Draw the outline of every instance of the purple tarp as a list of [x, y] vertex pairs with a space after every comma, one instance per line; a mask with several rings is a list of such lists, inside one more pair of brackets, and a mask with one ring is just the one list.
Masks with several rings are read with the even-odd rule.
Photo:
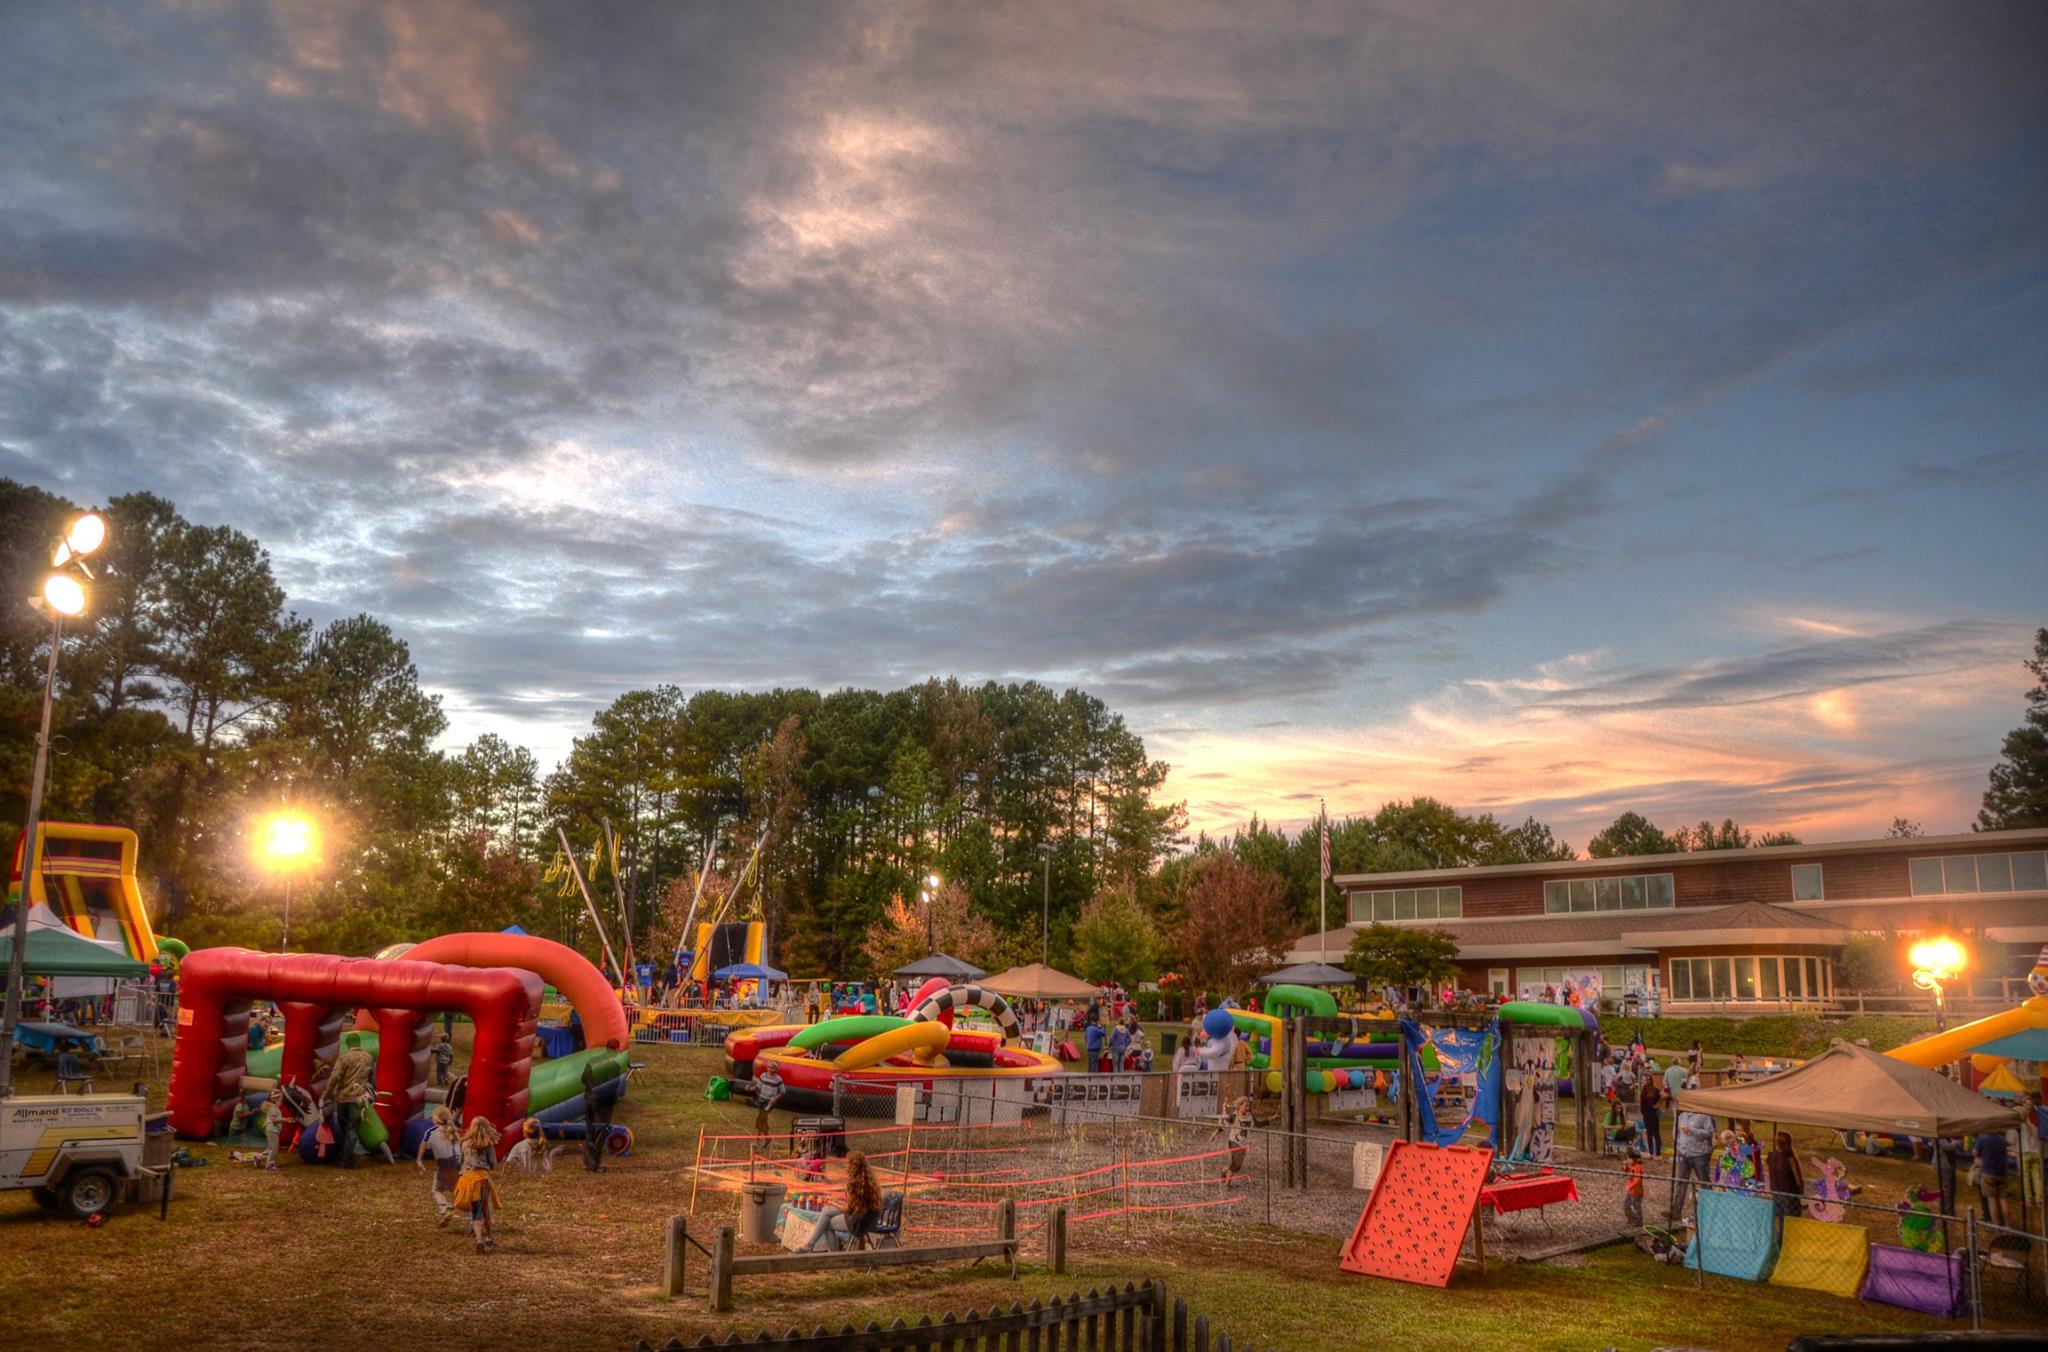
[[1869, 1248], [1869, 1268], [1860, 1294], [1863, 1298], [1953, 1319], [1963, 1307], [1965, 1289], [1964, 1254], [1945, 1255], [1874, 1243]]

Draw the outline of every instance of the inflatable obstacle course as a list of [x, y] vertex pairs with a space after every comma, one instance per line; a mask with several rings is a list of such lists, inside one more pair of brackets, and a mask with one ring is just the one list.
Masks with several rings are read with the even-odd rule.
[[[1055, 1058], [1016, 1044], [1022, 1030], [1004, 998], [973, 985], [954, 986], [935, 978], [916, 993], [909, 1018], [885, 1015], [844, 1015], [815, 1024], [745, 1028], [730, 1033], [724, 1041], [731, 1079], [750, 1080], [772, 1066], [784, 1081], [784, 1102], [791, 1107], [830, 1111], [835, 1079], [857, 1090], [890, 1091], [902, 1083], [927, 1086], [947, 1078], [1029, 1078], [1065, 1073], [1065, 1066]], [[954, 1015], [969, 1007], [987, 1011], [997, 1022], [993, 1030], [957, 1028]]]
[[[601, 1102], [616, 1101], [626, 1085], [626, 1019], [616, 997], [587, 959], [558, 943], [524, 934], [452, 934], [409, 947], [400, 958], [371, 959], [213, 948], [192, 953], [182, 963], [181, 1012], [167, 1104], [173, 1129], [190, 1140], [221, 1136], [248, 1091], [267, 1092], [282, 1080], [321, 1092], [326, 1068], [342, 1050], [356, 1047], [375, 1056], [375, 1113], [365, 1115], [363, 1143], [418, 1133], [428, 1098], [429, 1055], [440, 1015], [463, 1015], [476, 1029], [467, 1071], [445, 1095], [464, 1117], [485, 1116], [505, 1135], [500, 1151], [510, 1151], [527, 1116], [560, 1124], [582, 1116], [586, 1066]], [[589, 1048], [536, 1066], [531, 1059], [544, 976], [569, 997], [591, 1040]], [[255, 999], [275, 1002], [286, 1025], [279, 1045], [247, 1052], [249, 1009]]]

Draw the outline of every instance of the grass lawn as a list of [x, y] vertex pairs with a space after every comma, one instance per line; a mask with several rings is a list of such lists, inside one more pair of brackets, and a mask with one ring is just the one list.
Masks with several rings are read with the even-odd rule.
[[[466, 1348], [625, 1349], [635, 1339], [910, 1318], [1159, 1277], [1236, 1339], [1291, 1348], [1652, 1347], [1781, 1348], [1794, 1333], [1822, 1330], [1925, 1330], [1949, 1326], [1882, 1306], [1712, 1279], [1695, 1291], [1692, 1276], [1619, 1247], [1549, 1264], [1463, 1269], [1447, 1291], [1340, 1275], [1335, 1241], [1233, 1222], [1183, 1220], [1126, 1234], [1111, 1222], [1077, 1230], [1067, 1276], [1046, 1273], [1034, 1240], [1019, 1278], [960, 1266], [825, 1277], [782, 1275], [740, 1283], [735, 1317], [711, 1317], [703, 1307], [703, 1264], [692, 1254], [691, 1296], [671, 1302], [657, 1295], [664, 1218], [687, 1208], [691, 1156], [700, 1126], [743, 1131], [751, 1112], [702, 1099], [703, 1080], [720, 1065], [716, 1051], [652, 1045], [619, 1118], [636, 1132], [635, 1154], [591, 1177], [566, 1153], [557, 1173], [505, 1179], [499, 1253], [477, 1257], [459, 1233], [436, 1229], [426, 1179], [409, 1164], [341, 1171], [292, 1163], [276, 1174], [228, 1163], [225, 1147], [196, 1146], [210, 1166], [182, 1172], [169, 1222], [126, 1208], [99, 1229], [48, 1218], [24, 1192], [0, 1197], [0, 1347], [55, 1346], [216, 1349], [439, 1344]], [[23, 1088], [40, 1092], [47, 1078], [30, 1074]]]

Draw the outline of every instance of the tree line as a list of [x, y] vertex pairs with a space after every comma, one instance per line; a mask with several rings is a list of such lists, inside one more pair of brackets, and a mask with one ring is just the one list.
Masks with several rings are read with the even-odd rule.
[[[1098, 697], [1030, 682], [968, 684], [938, 678], [899, 690], [629, 690], [598, 712], [561, 764], [545, 774], [531, 752], [490, 734], [452, 751], [437, 746], [448, 726], [438, 698], [422, 689], [405, 641], [367, 614], [316, 626], [291, 610], [262, 545], [234, 528], [187, 522], [169, 501], [141, 492], [113, 499], [89, 613], [72, 624], [61, 665], [46, 816], [135, 826], [157, 927], [195, 943], [276, 944], [281, 881], [254, 856], [251, 833], [267, 812], [291, 804], [322, 823], [323, 853], [294, 898], [294, 946], [354, 954], [452, 929], [523, 925], [599, 954], [582, 897], [558, 857], [566, 837], [615, 942], [629, 928], [642, 958], [674, 948], [703, 877], [704, 913], [765, 920], [780, 964], [801, 975], [862, 975], [922, 951], [926, 934], [979, 965], [1037, 960], [1042, 950], [1091, 979], [1149, 980], [1166, 973], [1219, 992], [1243, 985], [1249, 953], [1281, 949], [1317, 925], [1322, 823], [1291, 832], [1259, 820], [1220, 838], [1188, 837], [1185, 805], [1159, 801], [1170, 768]], [[1572, 859], [1576, 852], [1533, 817], [1514, 824], [1420, 796], [1327, 822], [1333, 871], [1340, 874]], [[0, 820], [17, 829], [24, 812], [49, 622], [19, 602], [0, 609]], [[2048, 629], [2028, 666], [2043, 679], [1987, 795], [1981, 826], [2047, 824]], [[0, 585], [31, 596], [75, 505], [36, 488], [0, 479]], [[1752, 833], [1730, 820], [1665, 831], [1630, 811], [1587, 843], [1593, 857], [1792, 843], [1784, 832]]]

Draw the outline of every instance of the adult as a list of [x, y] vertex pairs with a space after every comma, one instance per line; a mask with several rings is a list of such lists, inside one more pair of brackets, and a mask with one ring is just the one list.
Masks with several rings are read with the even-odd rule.
[[879, 1190], [863, 1152], [853, 1151], [847, 1158], [844, 1207], [827, 1206], [822, 1212], [805, 1251], [830, 1251], [861, 1247], [879, 1216], [882, 1207]]
[[1980, 1196], [1989, 1221], [2002, 1228], [2008, 1228], [2006, 1196], [2011, 1166], [2009, 1142], [2003, 1130], [1979, 1133], [1975, 1138], [1973, 1156]]
[[1715, 1123], [1712, 1115], [1691, 1110], [1679, 1110], [1674, 1123], [1674, 1161], [1672, 1190], [1667, 1216], [1667, 1226], [1674, 1228], [1683, 1217], [1688, 1189], [1691, 1184], [1705, 1185], [1711, 1178], [1711, 1161], [1715, 1140]]
[[2020, 1103], [2023, 1113], [2020, 1141], [2020, 1159], [2022, 1179], [2022, 1205], [2038, 1205], [2042, 1202], [2043, 1188], [2041, 1145], [2042, 1108], [2038, 1095], [2031, 1092], [2022, 1095]]
[[1703, 1068], [1703, 1048], [1700, 1039], [1695, 1039], [1692, 1043], [1686, 1057], [1686, 1066], [1688, 1073], [1694, 1076], [1699, 1075]]
[[1105, 1035], [1098, 1017], [1098, 1007], [1090, 1005], [1084, 1030], [1084, 1046], [1088, 1071], [1095, 1072], [1103, 1069], [1101, 1059], [1104, 1051]]
[[1665, 1097], [1674, 1100], [1677, 1092], [1686, 1086], [1689, 1074], [1686, 1062], [1674, 1058], [1672, 1064], [1664, 1071], [1663, 1078]]
[[354, 1169], [360, 1127], [365, 1102], [374, 1092], [372, 1083], [374, 1061], [369, 1051], [356, 1047], [343, 1052], [337, 1059], [324, 1096], [331, 1108], [341, 1168]]
[[1109, 1068], [1113, 1071], [1122, 1071], [1126, 1069], [1126, 1060], [1131, 1040], [1131, 1031], [1128, 1019], [1120, 1018], [1115, 1021], [1115, 1026], [1108, 1036]]
[[1641, 1112], [1644, 1132], [1644, 1147], [1648, 1157], [1655, 1158], [1661, 1155], [1662, 1140], [1660, 1111], [1664, 1095], [1662, 1082], [1655, 1074], [1644, 1076], [1639, 1092], [1638, 1105]]
[[1789, 1132], [1781, 1130], [1775, 1134], [1773, 1148], [1765, 1158], [1763, 1170], [1777, 1216], [1781, 1218], [1800, 1215], [1805, 1188], [1803, 1176]]

